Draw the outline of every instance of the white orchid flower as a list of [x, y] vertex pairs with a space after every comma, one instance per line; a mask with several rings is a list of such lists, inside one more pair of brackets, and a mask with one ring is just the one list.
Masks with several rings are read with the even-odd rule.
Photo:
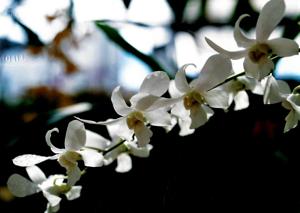
[[53, 145], [50, 139], [53, 132], [60, 132], [57, 128], [50, 130], [46, 133], [46, 140], [47, 144], [50, 148], [55, 154], [54, 156], [44, 156], [29, 154], [22, 155], [17, 157], [13, 159], [13, 163], [18, 166], [26, 167], [35, 165], [44, 161], [57, 159], [60, 165], [67, 170], [68, 178], [68, 184], [73, 185], [80, 179], [81, 175], [81, 170], [79, 169], [77, 161], [83, 159], [85, 166], [90, 167], [98, 167], [103, 165], [103, 155], [95, 150], [89, 149], [83, 146], [89, 146], [90, 143], [94, 143], [94, 139], [90, 134], [97, 134], [86, 130], [83, 123], [77, 120], [72, 120], [68, 125], [65, 138], [65, 149], [59, 149]]
[[30, 179], [30, 180], [18, 174], [14, 174], [10, 176], [7, 182], [7, 185], [12, 194], [18, 197], [23, 197], [31, 195], [37, 193], [42, 192], [44, 196], [48, 201], [47, 208], [45, 212], [49, 213], [58, 211], [60, 207], [61, 195], [65, 195], [68, 200], [73, 200], [80, 197], [81, 186], [73, 186], [63, 182], [67, 178], [63, 175], [52, 175], [47, 178], [43, 172], [39, 167], [35, 166], [31, 166], [26, 168], [27, 173]]
[[124, 139], [130, 141], [133, 135], [134, 134], [140, 147], [146, 146], [150, 141], [153, 134], [147, 124], [163, 127], [171, 125], [171, 117], [168, 111], [168, 107], [175, 101], [173, 100], [161, 97], [168, 89], [170, 80], [166, 73], [161, 71], [156, 71], [147, 76], [140, 87], [139, 92], [130, 99], [131, 106], [128, 106], [123, 97], [120, 91], [120, 85], [113, 90], [111, 98], [112, 103], [115, 110], [121, 117], [116, 119], [111, 119], [101, 122], [89, 121], [91, 120], [78, 119], [84, 122], [92, 124], [108, 125], [117, 125], [119, 136]]
[[102, 143], [97, 142], [89, 145], [90, 148], [98, 150], [103, 150], [104, 156], [104, 165], [109, 165], [117, 159], [117, 163], [116, 172], [122, 173], [130, 171], [132, 167], [132, 161], [130, 155], [138, 157], [147, 158], [150, 154], [150, 150], [152, 149], [152, 145], [148, 144], [142, 147], [139, 147], [136, 140], [132, 141], [128, 141], [124, 140], [120, 137], [119, 125], [116, 123], [110, 124], [112, 125], [107, 125], [108, 132], [110, 136], [111, 140], [109, 140], [97, 134], [98, 139], [93, 141], [102, 141]]
[[287, 56], [298, 55], [299, 45], [293, 40], [284, 38], [268, 39], [271, 33], [282, 19], [284, 15], [285, 8], [285, 4], [283, 0], [271, 0], [263, 7], [258, 19], [256, 26], [256, 39], [250, 39], [245, 36], [241, 31], [240, 27], [240, 23], [243, 19], [249, 15], [245, 14], [241, 16], [237, 21], [235, 25], [234, 32], [234, 37], [236, 41], [238, 46], [245, 48], [244, 50], [236, 51], [229, 51], [225, 50], [216, 44], [212, 41], [210, 39], [206, 38], [207, 43], [216, 51], [221, 54], [225, 55], [232, 59], [237, 59], [244, 58], [244, 68], [247, 76], [255, 78], [260, 80], [267, 76], [274, 68], [274, 64], [270, 57], [274, 55], [282, 57]]
[[181, 129], [180, 135], [192, 134], [193, 130], [191, 130], [199, 127], [207, 122], [214, 112], [210, 107], [217, 108], [221, 108], [225, 109], [229, 106], [228, 95], [225, 91], [215, 87], [226, 80], [229, 76], [233, 74], [231, 62], [229, 59], [220, 55], [212, 55], [207, 61], [200, 73], [198, 78], [188, 84], [185, 74], [185, 70], [186, 66], [184, 66], [176, 73], [174, 86], [171, 84], [169, 91], [172, 97], [178, 98], [178, 103], [175, 104], [171, 111], [171, 113], [179, 118], [178, 122]]
[[247, 93], [246, 90], [250, 90], [253, 94], [262, 95], [264, 94], [264, 87], [262, 83], [256, 79], [245, 76], [240, 76], [232, 80], [225, 84], [224, 84], [223, 88], [229, 93], [229, 104], [230, 106], [233, 101], [235, 103], [234, 108], [235, 111], [244, 109], [248, 108], [249, 104], [249, 98]]
[[285, 119], [286, 123], [284, 128], [284, 132], [288, 132], [290, 129], [295, 128], [298, 124], [299, 119], [300, 121], [300, 86], [299, 86], [295, 88], [291, 94], [291, 90], [289, 86], [286, 82], [280, 80], [276, 80], [273, 76], [269, 76], [267, 81], [265, 94], [264, 97], [264, 103], [267, 104], [282, 103], [282, 106], [288, 110], [289, 110], [289, 112]]

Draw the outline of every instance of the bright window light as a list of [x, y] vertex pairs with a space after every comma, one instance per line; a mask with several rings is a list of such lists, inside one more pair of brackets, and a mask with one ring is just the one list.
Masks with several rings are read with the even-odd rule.
[[77, 0], [75, 1], [74, 2], [74, 7], [75, 19], [78, 21], [86, 21], [97, 20], [106, 19], [118, 21], [123, 20], [125, 19], [126, 9], [122, 1], [120, 0], [111, 0], [107, 1], [93, 0]]
[[[176, 60], [177, 60], [178, 67], [181, 67], [186, 64], [190, 64], [190, 63], [194, 64], [199, 68], [200, 65], [201, 67], [201, 60], [200, 56], [195, 39], [188, 33], [184, 32], [180, 32], [176, 34], [175, 39]], [[196, 76], [198, 72], [193, 66], [189, 66], [186, 70], [186, 74], [189, 76]]]
[[69, 4], [69, 0], [42, 0], [44, 1], [36, 0], [25, 0], [21, 5], [16, 8], [15, 14], [25, 25], [30, 26], [30, 29], [37, 33], [41, 40], [45, 42], [49, 42], [59, 31], [63, 29], [66, 23], [64, 23], [60, 20], [57, 21], [55, 20], [50, 23], [46, 20], [46, 15], [53, 15], [56, 11], [61, 10], [68, 8]]
[[166, 0], [132, 0], [129, 7], [128, 14], [128, 20], [136, 22], [141, 22], [145, 24], [154, 25], [162, 25], [169, 24], [173, 19], [174, 18], [171, 10], [168, 4], [167, 4]]
[[137, 91], [142, 83], [146, 75], [150, 73], [150, 71], [149, 67], [140, 61], [135, 58], [134, 56], [127, 54], [126, 55], [122, 60], [120, 64], [119, 76], [118, 77], [119, 84], [128, 90], [135, 91]]
[[23, 43], [27, 40], [26, 39], [24, 33], [20, 27], [15, 24], [9, 16], [0, 16], [0, 37], [5, 37], [13, 41]]
[[233, 11], [234, 8], [237, 2], [236, 0], [211, 0], [206, 3], [208, 3], [207, 6], [206, 15], [210, 20], [215, 21], [222, 22], [226, 22], [231, 18]]

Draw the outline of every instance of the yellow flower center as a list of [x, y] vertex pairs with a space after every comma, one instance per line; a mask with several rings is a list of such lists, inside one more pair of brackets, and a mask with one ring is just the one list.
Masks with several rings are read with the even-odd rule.
[[196, 91], [193, 91], [188, 93], [184, 96], [183, 100], [184, 106], [187, 110], [188, 110], [192, 109], [194, 106], [198, 106], [199, 104], [203, 104], [205, 102], [204, 98], [200, 93]]
[[76, 165], [77, 167], [77, 161], [80, 160], [81, 160], [81, 155], [78, 153], [74, 151], [66, 151], [65, 153], [61, 155], [58, 159], [59, 164], [63, 167], [67, 169], [70, 169], [75, 167]]
[[146, 120], [142, 113], [137, 111], [130, 113], [127, 117], [126, 121], [129, 129], [134, 129], [138, 128], [142, 126]]
[[261, 63], [265, 61], [271, 54], [272, 53], [272, 49], [266, 44], [262, 43], [259, 43], [250, 48], [250, 49], [248, 53], [249, 58], [250, 58], [253, 63]]

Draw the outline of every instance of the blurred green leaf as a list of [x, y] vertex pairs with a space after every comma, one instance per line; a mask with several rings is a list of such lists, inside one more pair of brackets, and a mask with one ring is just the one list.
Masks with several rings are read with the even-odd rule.
[[105, 23], [100, 21], [96, 21], [96, 26], [103, 32], [104, 32], [109, 39], [114, 42], [120, 47], [124, 50], [132, 54], [141, 60], [149, 66], [152, 70], [153, 71], [166, 71], [167, 73], [167, 70], [160, 65], [153, 57], [146, 55], [138, 50], [127, 42], [119, 33], [116, 29], [110, 26]]

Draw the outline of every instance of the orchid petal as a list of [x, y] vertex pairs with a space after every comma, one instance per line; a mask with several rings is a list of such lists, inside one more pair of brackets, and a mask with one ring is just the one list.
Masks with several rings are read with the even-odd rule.
[[129, 142], [126, 144], [128, 147], [130, 155], [131, 153], [134, 157], [135, 156], [143, 158], [149, 157], [150, 153], [150, 150], [154, 147], [150, 144], [148, 144], [144, 147], [138, 147], [136, 143], [134, 142]]
[[68, 179], [67, 184], [71, 186], [75, 185], [75, 184], [79, 179], [80, 181], [81, 175], [81, 171], [78, 166], [75, 166], [67, 170]]
[[194, 133], [195, 129], [190, 129], [190, 128], [192, 121], [190, 117], [187, 117], [183, 119], [179, 118], [178, 120], [178, 124], [180, 128], [179, 134], [180, 136], [184, 136], [189, 135]]
[[51, 193], [47, 191], [43, 191], [43, 193], [44, 197], [48, 200], [50, 207], [50, 208], [57, 207], [62, 199], [58, 196]]
[[19, 197], [23, 197], [34, 194], [40, 191], [40, 190], [37, 185], [38, 184], [35, 184], [30, 181], [22, 176], [18, 174], [14, 174], [10, 176], [7, 182], [7, 185], [9, 190], [14, 196]]
[[45, 212], [43, 213], [54, 213], [58, 212], [60, 208], [60, 204], [59, 203], [55, 206], [51, 206], [50, 203], [47, 203], [47, 207]]
[[241, 31], [240, 27], [240, 23], [245, 17], [249, 17], [248, 13], [243, 15], [241, 15], [237, 21], [236, 21], [234, 29], [234, 37], [236, 42], [238, 46], [242, 47], [247, 48], [252, 45], [255, 41], [255, 40], [247, 38]]
[[229, 93], [220, 88], [216, 88], [214, 89], [209, 91], [205, 93], [203, 93], [203, 96], [206, 102], [210, 107], [217, 108], [226, 109], [228, 108], [230, 104], [229, 97]]
[[256, 39], [260, 42], [267, 40], [270, 35], [275, 28], [279, 23], [283, 17], [284, 15], [285, 8], [285, 4], [283, 0], [272, 0], [268, 2], [267, 2], [262, 9], [258, 18], [258, 19], [256, 27]]
[[144, 93], [144, 94], [137, 95], [133, 96], [137, 98], [131, 99], [131, 100], [135, 109], [139, 111], [144, 111], [146, 110], [153, 105], [156, 101], [160, 99], [161, 97], [156, 96]]
[[21, 167], [27, 167], [32, 166], [53, 158], [52, 156], [50, 157], [43, 156], [31, 154], [25, 154], [14, 158], [13, 161], [14, 164]]
[[101, 150], [105, 150], [107, 147], [111, 142], [105, 138], [98, 134], [92, 131], [88, 130], [86, 130], [86, 142], [85, 147], [90, 148], [95, 148]]
[[177, 98], [183, 95], [185, 93], [180, 92], [176, 87], [175, 80], [171, 80], [170, 83], [168, 93], [169, 91], [169, 93], [172, 98]]
[[181, 102], [180, 102], [175, 105], [174, 106], [171, 110], [171, 114], [172, 114], [178, 117], [183, 119], [189, 116], [189, 111], [185, 109], [183, 102], [182, 100]]
[[242, 90], [243, 91], [239, 91], [235, 96], [234, 99], [235, 103], [234, 110], [236, 111], [248, 108], [249, 104], [249, 99], [248, 95], [246, 91]]
[[276, 80], [273, 76], [270, 75], [267, 80], [264, 97], [264, 103], [267, 104], [273, 104], [281, 102], [287, 98], [287, 96], [291, 91], [288, 84], [285, 82], [280, 80]]
[[169, 126], [171, 125], [171, 116], [166, 110], [162, 109], [158, 109], [150, 112], [145, 113], [145, 116], [148, 122], [153, 126], [162, 126], [160, 127]]
[[270, 74], [274, 68], [274, 63], [269, 59], [265, 59], [267, 60], [263, 63], [257, 64], [259, 63], [253, 63], [249, 57], [246, 57], [243, 64], [247, 76], [254, 78], [258, 80], [262, 80], [262, 79]]
[[190, 127], [191, 129], [195, 129], [205, 124], [214, 113], [210, 108], [204, 105], [201, 105], [197, 107], [193, 107], [190, 111], [190, 116], [192, 120], [191, 126]]
[[47, 179], [44, 173], [39, 167], [35, 166], [29, 166], [31, 167], [27, 167], [26, 170], [28, 175], [33, 182], [37, 184], [41, 184], [43, 182]]
[[285, 38], [275, 38], [277, 39], [272, 39], [267, 41], [266, 44], [272, 49], [272, 53], [273, 53], [278, 56], [285, 57], [295, 55], [297, 55], [299, 50], [299, 45], [293, 40]]
[[248, 77], [246, 76], [240, 76], [239, 78], [238, 76], [238, 81], [239, 81], [244, 84], [246, 88], [244, 89], [248, 90], [252, 90], [251, 91], [253, 94], [262, 95], [264, 94], [264, 87], [261, 82], [260, 83], [257, 79]]
[[128, 115], [132, 110], [130, 107], [128, 107], [120, 91], [120, 85], [113, 90], [111, 97], [111, 99], [113, 106], [114, 109], [119, 115], [124, 116]]
[[229, 58], [234, 60], [242, 58], [247, 54], [247, 50], [233, 51], [228, 51], [224, 49], [218, 45], [214, 43], [214, 42], [207, 38], [205, 38], [205, 39], [209, 46], [217, 52], [221, 54], [222, 55], [229, 57]]
[[124, 117], [120, 117], [116, 119], [108, 119], [105, 121], [98, 121], [98, 122], [90, 120], [83, 119], [76, 117], [74, 117], [78, 120], [84, 123], [92, 124], [97, 125], [108, 125], [113, 124], [119, 122], [119, 121], [124, 119]]
[[52, 151], [53, 152], [57, 154], [63, 152], [64, 150], [65, 149], [60, 149], [56, 147], [52, 144], [51, 139], [52, 132], [57, 132], [58, 134], [59, 130], [57, 128], [53, 128], [52, 130], [47, 131], [45, 138], [46, 140], [47, 145], [49, 146]]
[[226, 58], [221, 55], [217, 54], [218, 55], [214, 55], [209, 58], [208, 59], [202, 69], [198, 78], [196, 79], [195, 84], [195, 89], [199, 91], [206, 91], [216, 86], [220, 83], [224, 82], [230, 75], [234, 74], [232, 69], [232, 65], [230, 59]]
[[139, 92], [143, 93], [147, 93], [156, 96], [160, 96], [164, 94], [168, 89], [169, 85], [169, 81], [170, 81], [168, 76], [165, 72], [159, 71], [155, 71], [157, 72], [153, 72], [146, 76], [140, 88]]
[[136, 128], [134, 132], [137, 139], [137, 142], [140, 147], [143, 147], [150, 143], [150, 138], [151, 138], [153, 134], [151, 130], [146, 126], [144, 125], [139, 126], [141, 127]]
[[72, 120], [68, 125], [66, 133], [65, 142], [65, 149], [68, 150], [78, 150], [84, 146], [86, 142], [86, 132], [85, 127], [83, 123], [77, 120]]
[[186, 93], [191, 89], [187, 81], [186, 76], [185, 69], [190, 65], [192, 64], [187, 64], [183, 66], [182, 66], [178, 72], [176, 73], [175, 80], [175, 85], [178, 90], [183, 93]]
[[134, 130], [129, 129], [127, 125], [126, 119], [121, 119], [117, 122], [113, 123], [107, 125], [107, 129], [109, 134], [113, 141], [118, 140], [121, 138], [129, 141], [131, 140], [134, 132], [132, 131]]
[[295, 128], [298, 124], [298, 117], [295, 111], [293, 110], [291, 110], [288, 115], [287, 115], [285, 119], [286, 121], [286, 123], [284, 129], [284, 133], [288, 132], [291, 129]]
[[118, 155], [117, 160], [118, 163], [116, 168], [116, 172], [123, 173], [130, 171], [132, 167], [132, 161], [130, 156], [126, 153], [122, 153]]
[[293, 108], [298, 114], [300, 117], [300, 95], [298, 94], [292, 94], [288, 96], [287, 100], [291, 105]]
[[76, 199], [80, 197], [80, 195], [82, 188], [81, 186], [74, 186], [66, 193], [65, 194], [65, 195], [68, 200], [72, 200]]
[[84, 160], [84, 165], [87, 167], [101, 167], [103, 164], [103, 157], [102, 153], [100, 153], [95, 150], [88, 149], [84, 149], [77, 152], [81, 155], [83, 162]]

